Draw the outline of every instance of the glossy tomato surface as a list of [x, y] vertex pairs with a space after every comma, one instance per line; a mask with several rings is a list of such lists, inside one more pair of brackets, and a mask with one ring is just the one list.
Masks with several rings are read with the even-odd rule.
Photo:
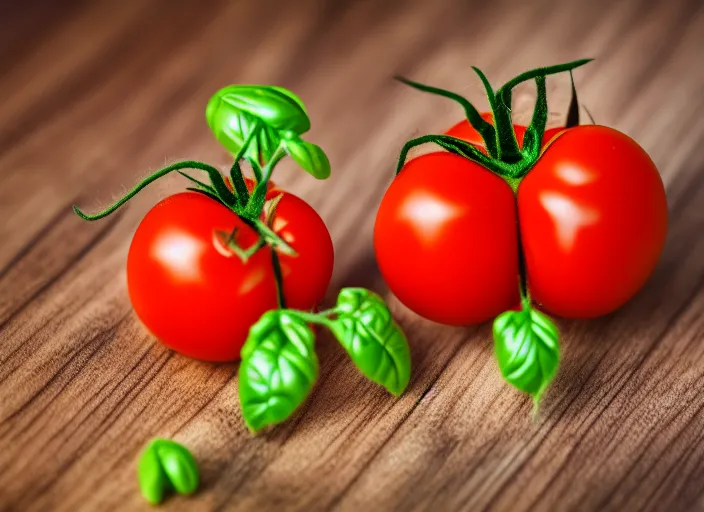
[[[445, 132], [445, 134], [467, 141], [477, 146], [482, 152], [486, 153], [484, 142], [481, 136], [472, 126], [466, 118], [455, 125]], [[545, 146], [556, 136], [565, 130], [563, 127], [553, 127], [545, 130], [543, 138], [542, 145]], [[522, 147], [524, 137], [526, 130], [525, 126], [514, 124], [514, 131], [519, 147]], [[489, 113], [481, 113], [483, 119], [493, 124], [493, 114]]]
[[606, 314], [623, 305], [640, 289], [654, 269], [664, 244], [667, 230], [667, 202], [662, 182], [654, 163], [639, 145], [621, 132], [602, 126], [579, 126], [563, 132], [548, 148], [518, 188], [518, 208], [530, 290], [534, 301], [553, 314], [574, 318], [589, 318]]
[[[207, 361], [236, 361], [250, 328], [266, 310], [277, 308], [275, 280], [272, 271], [271, 249], [267, 247], [258, 251], [245, 263], [228, 251], [214, 237], [214, 231], [221, 230], [229, 233], [238, 228], [237, 240], [242, 247], [249, 247], [256, 239], [256, 234], [225, 206], [201, 194], [186, 192], [168, 197], [151, 209], [137, 228], [128, 254], [127, 273], [129, 295], [137, 315], [152, 334], [171, 348], [188, 356]], [[273, 229], [298, 252], [295, 257], [280, 254], [285, 296], [289, 307], [305, 310], [313, 309], [323, 297], [331, 277], [333, 265], [333, 248], [330, 236], [321, 218], [306, 202], [291, 194], [285, 193], [277, 208]], [[280, 191], [272, 190], [269, 195], [279, 195]]]
[[464, 325], [487, 321], [519, 302], [516, 209], [513, 192], [504, 181], [481, 166], [462, 157], [445, 152], [435, 152], [409, 160], [388, 189], [379, 207], [374, 230], [374, 246], [380, 270], [388, 286], [405, 305], [422, 316], [444, 324]]

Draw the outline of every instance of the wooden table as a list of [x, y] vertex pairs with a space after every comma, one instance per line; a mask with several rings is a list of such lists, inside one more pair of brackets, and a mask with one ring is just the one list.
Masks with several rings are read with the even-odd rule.
[[[168, 436], [189, 446], [202, 466], [202, 489], [194, 498], [170, 498], [167, 509], [340, 510], [677, 510], [704, 509], [704, 5], [700, 0], [554, 2], [368, 1], [61, 2], [5, 2], [0, 9], [0, 327], [0, 510], [122, 510], [148, 508], [139, 495], [134, 467], [140, 450], [151, 436]], [[657, 163], [668, 192], [671, 215], [668, 244], [656, 273], [637, 298], [616, 314], [591, 322], [562, 321], [563, 364], [536, 420], [531, 417], [531, 400], [502, 382], [493, 355], [489, 326], [450, 329], [420, 319], [390, 296], [375, 267], [371, 240], [374, 212], [391, 177], [400, 146], [412, 136], [440, 131], [463, 116], [453, 103], [414, 91], [391, 80], [398, 73], [461, 92], [486, 109], [481, 87], [469, 66], [478, 64], [497, 84], [528, 68], [592, 56], [597, 60], [575, 73], [581, 100], [598, 122], [620, 129], [639, 141]], [[229, 83], [276, 83], [296, 91], [305, 101], [314, 124], [309, 137], [327, 150], [335, 169], [328, 183], [315, 181], [288, 163], [277, 171], [276, 180], [310, 202], [327, 222], [336, 246], [336, 267], [328, 301], [342, 285], [370, 286], [384, 295], [409, 336], [414, 368], [409, 390], [397, 400], [361, 377], [330, 337], [318, 340], [321, 377], [305, 407], [290, 421], [264, 435], [252, 438], [242, 424], [237, 395], [237, 364], [211, 365], [176, 355], [146, 334], [132, 311], [126, 292], [125, 261], [131, 235], [150, 205], [185, 186], [178, 176], [148, 189], [117, 216], [89, 225], [70, 212], [75, 202], [89, 209], [108, 203], [149, 170], [178, 159], [198, 159], [225, 166], [231, 161], [204, 124], [203, 109], [212, 92]], [[558, 119], [569, 101], [569, 80], [564, 76], [549, 79], [550, 104]], [[534, 89], [526, 86], [516, 98], [516, 112], [530, 107]]]

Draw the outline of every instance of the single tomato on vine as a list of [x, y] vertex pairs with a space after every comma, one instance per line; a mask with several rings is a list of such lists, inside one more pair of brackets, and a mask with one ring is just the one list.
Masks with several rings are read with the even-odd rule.
[[[139, 318], [153, 335], [174, 350], [198, 359], [212, 361], [228, 361], [237, 360], [250, 328], [265, 312], [277, 308], [277, 291], [272, 266], [271, 247], [262, 247], [244, 262], [215, 236], [217, 232], [230, 233], [237, 228], [237, 242], [243, 247], [249, 247], [257, 241], [257, 234], [227, 207], [205, 196], [191, 191], [166, 198], [149, 211], [140, 224], [133, 238], [127, 260], [127, 276], [130, 299]], [[288, 306], [310, 311], [322, 300], [330, 280], [333, 267], [333, 248], [331, 238], [320, 216], [306, 203], [295, 195], [273, 189], [266, 194], [270, 200], [282, 193], [272, 224], [272, 230], [295, 250], [296, 256], [279, 253], [284, 295]]]
[[[294, 93], [281, 87], [264, 85], [231, 85], [216, 91], [206, 106], [206, 119], [215, 136], [235, 157], [228, 176], [207, 162], [179, 161], [149, 175], [111, 206], [90, 216], [74, 205], [75, 214], [91, 222], [112, 214], [149, 184], [175, 171], [190, 181], [188, 191], [164, 199], [147, 213], [134, 234], [127, 261], [128, 290], [135, 312], [152, 334], [177, 352], [206, 361], [240, 361], [238, 391], [243, 420], [252, 433], [286, 420], [309, 396], [319, 376], [319, 363], [315, 348], [316, 333], [324, 327], [336, 338], [363, 376], [399, 396], [410, 382], [411, 359], [406, 337], [382, 298], [364, 288], [343, 288], [334, 307], [318, 308], [329, 284], [333, 268], [333, 246], [328, 230], [319, 215], [303, 200], [274, 186], [271, 175], [278, 162], [287, 155], [314, 178], [325, 179], [331, 174], [330, 162], [321, 147], [300, 138], [311, 127], [304, 103]], [[177, 473], [159, 471], [159, 453], [148, 449], [140, 467], [140, 481], [146, 499], [157, 504], [172, 485], [179, 492], [191, 492], [198, 485], [193, 462], [181, 447], [159, 443], [150, 446], [174, 448], [175, 457], [188, 466], [188, 483]], [[204, 182], [183, 170], [205, 171], [209, 180]], [[248, 161], [254, 178], [244, 177], [240, 162]]]

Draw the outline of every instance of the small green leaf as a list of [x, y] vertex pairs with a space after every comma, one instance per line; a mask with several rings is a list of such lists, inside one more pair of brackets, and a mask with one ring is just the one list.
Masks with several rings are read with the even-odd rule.
[[292, 134], [300, 135], [310, 129], [310, 121], [301, 100], [293, 93], [281, 87], [248, 85], [231, 85], [220, 90], [213, 95], [206, 108], [206, 120], [217, 139], [233, 154], [240, 154], [253, 130], [258, 134], [248, 142], [244, 156], [258, 159], [261, 163], [266, 163], [276, 150], [282, 136]]
[[138, 467], [138, 478], [142, 494], [147, 501], [152, 504], [157, 504], [161, 502], [167, 493], [173, 490], [181, 494], [192, 494], [198, 488], [199, 480], [199, 474], [197, 464], [191, 453], [182, 445], [170, 440], [158, 438], [150, 442], [141, 455]]
[[516, 388], [533, 396], [536, 404], [557, 373], [560, 357], [558, 340], [559, 336], [558, 330], [550, 318], [533, 308], [528, 304], [520, 311], [507, 311], [496, 318], [493, 325], [493, 333], [498, 363], [503, 377]]
[[339, 316], [329, 323], [330, 328], [348, 353], [354, 363], [367, 378], [385, 387], [388, 391], [397, 396], [403, 393], [407, 386], [410, 378], [411, 365], [410, 350], [405, 336], [398, 324], [394, 321], [388, 308], [381, 297], [368, 290], [360, 288], [345, 288], [340, 292], [335, 310]]
[[329, 177], [331, 172], [331, 167], [328, 157], [320, 147], [312, 143], [303, 140], [299, 138], [289, 139], [284, 141], [285, 146], [288, 153], [296, 162], [302, 168], [313, 176], [318, 179], [325, 179]]
[[251, 329], [246, 342], [241, 351], [242, 361], [239, 372], [239, 393], [244, 421], [251, 430], [257, 431], [267, 426], [283, 422], [306, 400], [317, 378], [319, 367], [314, 348], [315, 336], [308, 324], [294, 313], [283, 310], [274, 310], [266, 312]]

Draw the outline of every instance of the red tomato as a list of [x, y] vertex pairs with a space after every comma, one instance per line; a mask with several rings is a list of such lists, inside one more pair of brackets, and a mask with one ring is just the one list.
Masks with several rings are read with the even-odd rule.
[[377, 214], [374, 232], [375, 251], [381, 272], [389, 287], [404, 304], [424, 317], [446, 324], [463, 325], [483, 322], [503, 312], [508, 304], [518, 303], [518, 277], [516, 208], [513, 192], [503, 180], [478, 164], [448, 152], [436, 152], [417, 157], [409, 161], [386, 192]]
[[[243, 247], [249, 247], [256, 239], [256, 234], [225, 206], [201, 194], [186, 192], [167, 197], [149, 211], [140, 224], [135, 234], [128, 254], [127, 273], [129, 294], [137, 315], [152, 334], [171, 348], [188, 356], [209, 361], [236, 361], [250, 328], [266, 311], [277, 307], [275, 280], [272, 271], [271, 250], [268, 246], [255, 253], [245, 264], [235, 255], [229, 253], [214, 239], [213, 232], [218, 230], [229, 232], [238, 227], [237, 242]], [[310, 311], [321, 301], [331, 278], [333, 263], [333, 248], [330, 236], [321, 218], [306, 202], [291, 194], [285, 193], [277, 208], [273, 229], [298, 252], [296, 257], [280, 254], [285, 296], [289, 307]], [[276, 189], [267, 194], [272, 197], [282, 193]]]
[[[473, 144], [479, 148], [482, 152], [486, 153], [484, 142], [481, 136], [472, 126], [466, 118], [455, 125], [445, 132], [445, 134], [464, 140]], [[545, 130], [542, 142], [542, 145], [545, 146], [557, 135], [566, 129], [563, 127], [555, 127]], [[526, 131], [526, 127], [521, 125], [514, 125], [514, 131], [519, 147], [522, 147], [523, 139]], [[493, 124], [493, 113], [482, 113], [481, 117], [485, 120]]]
[[521, 239], [526, 257], [527, 275], [532, 298], [545, 309], [560, 316], [582, 318], [600, 316], [619, 308], [639, 290], [654, 268], [663, 247], [667, 228], [667, 208], [664, 189], [656, 168], [642, 148], [624, 134], [612, 129], [599, 126], [580, 126], [563, 131], [548, 147], [518, 188], [517, 198], [504, 180], [474, 162], [449, 153], [432, 153], [409, 160], [383, 197], [375, 223], [374, 241], [379, 268], [390, 289], [411, 309], [432, 320], [448, 324], [468, 324], [486, 321], [518, 303], [518, 279], [517, 224], [520, 217]]
[[530, 289], [533, 299], [545, 309], [557, 315], [572, 318], [588, 318], [604, 315], [622, 306], [640, 289], [654, 269], [665, 242], [667, 227], [667, 204], [663, 185], [657, 169], [645, 151], [632, 139], [611, 128], [587, 125], [567, 130], [552, 143], [519, 186], [518, 193], [518, 207]]

